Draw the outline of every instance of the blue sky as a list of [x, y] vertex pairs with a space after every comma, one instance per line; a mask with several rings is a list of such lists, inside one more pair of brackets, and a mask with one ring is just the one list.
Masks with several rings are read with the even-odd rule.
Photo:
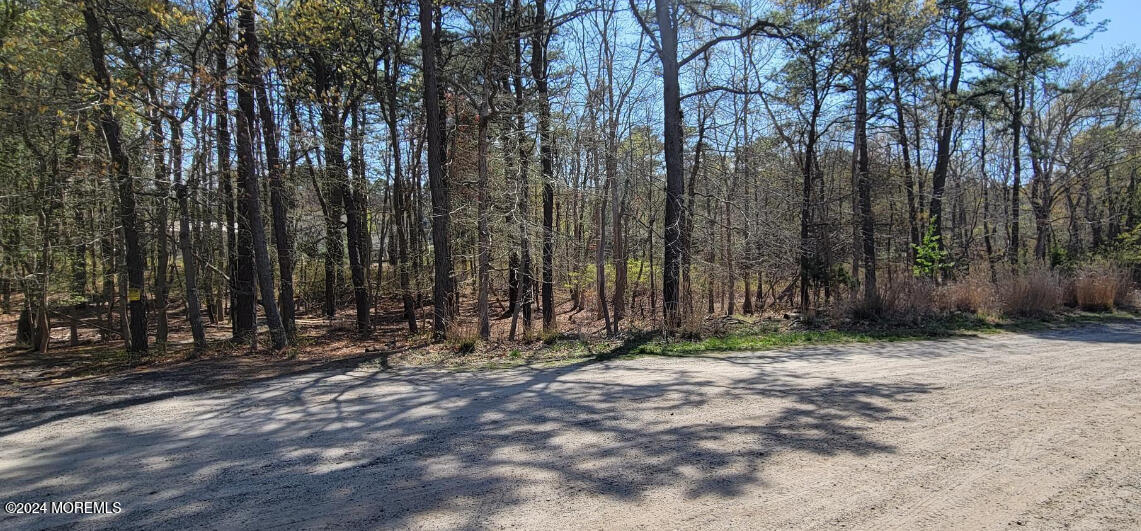
[[1097, 56], [1123, 45], [1141, 45], [1141, 40], [1138, 36], [1141, 27], [1141, 0], [1103, 0], [1101, 8], [1091, 17], [1091, 21], [1109, 20], [1105, 31], [1097, 33], [1085, 42], [1072, 46], [1068, 53], [1069, 57]]

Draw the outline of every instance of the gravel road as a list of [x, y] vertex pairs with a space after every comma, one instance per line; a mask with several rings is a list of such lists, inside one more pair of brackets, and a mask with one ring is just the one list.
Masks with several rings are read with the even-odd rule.
[[1074, 329], [934, 341], [834, 346], [689, 358], [641, 358], [551, 368], [455, 373], [440, 371], [343, 368], [269, 379], [238, 387], [163, 394], [29, 423], [0, 415], [0, 502], [119, 502], [118, 514], [0, 516], [0, 528], [379, 528], [867, 528], [1030, 528], [1141, 529], [1141, 322], [1123, 322]]

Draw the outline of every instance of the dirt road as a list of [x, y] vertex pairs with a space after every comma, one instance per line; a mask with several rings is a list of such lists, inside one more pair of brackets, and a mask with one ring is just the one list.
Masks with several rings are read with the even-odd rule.
[[168, 394], [22, 425], [0, 416], [0, 502], [119, 502], [121, 512], [107, 515], [0, 515], [0, 528], [25, 529], [59, 526], [135, 528], [457, 528], [728, 528], [1038, 528], [1137, 529], [1141, 526], [1141, 323], [1117, 323], [1069, 330], [936, 341], [810, 348], [698, 358], [646, 358], [561, 367], [452, 374], [440, 371], [344, 369], [290, 376], [225, 390]]

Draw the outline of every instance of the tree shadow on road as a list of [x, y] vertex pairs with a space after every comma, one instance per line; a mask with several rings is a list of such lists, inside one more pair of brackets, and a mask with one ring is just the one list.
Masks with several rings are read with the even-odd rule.
[[[773, 374], [762, 367], [733, 366], [731, 371], [709, 371], [708, 363], [596, 363], [617, 357], [608, 353], [591, 362], [556, 368], [454, 374], [431, 370], [323, 372], [276, 380], [211, 395], [186, 397], [111, 412], [90, 431], [63, 423], [50, 426], [75, 430], [62, 438], [26, 431], [4, 438], [0, 479], [12, 499], [95, 499], [121, 502], [125, 512], [115, 516], [83, 517], [98, 525], [180, 527], [205, 523], [212, 527], [317, 526], [382, 526], [477, 527], [527, 501], [536, 510], [557, 508], [553, 500], [605, 499], [634, 505], [660, 488], [679, 489], [683, 498], [732, 497], [764, 483], [764, 463], [781, 453], [874, 455], [897, 450], [873, 436], [878, 423], [907, 421], [894, 407], [935, 389], [922, 383], [896, 384]], [[71, 523], [73, 516], [24, 521], [34, 526]]]
[[1123, 318], [1083, 326], [1027, 331], [1026, 335], [1041, 339], [1090, 343], [1135, 344], [1141, 344], [1141, 330], [1138, 326], [1139, 320], [1130, 318]]

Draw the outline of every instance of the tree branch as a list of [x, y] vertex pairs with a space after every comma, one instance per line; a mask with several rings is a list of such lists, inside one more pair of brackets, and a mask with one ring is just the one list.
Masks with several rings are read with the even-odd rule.
[[[782, 38], [786, 37], [781, 27], [764, 20], [759, 20], [737, 34], [718, 37], [705, 43], [692, 52], [679, 62], [679, 67], [683, 66], [704, 53], [714, 46], [723, 42], [739, 40], [759, 31], [771, 36]], [[631, 0], [631, 5], [633, 5], [633, 0]]]

